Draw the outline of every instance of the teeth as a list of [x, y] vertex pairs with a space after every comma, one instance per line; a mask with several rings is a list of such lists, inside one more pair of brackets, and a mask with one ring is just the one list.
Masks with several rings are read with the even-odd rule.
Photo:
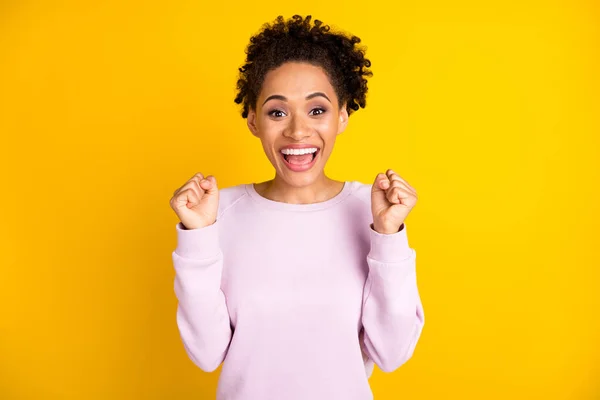
[[280, 151], [285, 155], [299, 155], [311, 153], [315, 153], [317, 150], [317, 148], [313, 148], [295, 149], [291, 149], [287, 148], [289, 149], [284, 149]]

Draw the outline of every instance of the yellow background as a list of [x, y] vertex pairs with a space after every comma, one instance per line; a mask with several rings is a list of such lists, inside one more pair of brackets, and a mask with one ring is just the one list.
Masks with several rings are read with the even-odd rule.
[[250, 134], [233, 101], [237, 74], [249, 36], [278, 15], [307, 14], [362, 37], [373, 65], [366, 108], [351, 116], [348, 130], [340, 136], [326, 170], [333, 179], [372, 182], [376, 174], [392, 167], [419, 191], [419, 202], [408, 218], [411, 246], [417, 250], [419, 281], [427, 322], [412, 360], [390, 375], [375, 369], [371, 382], [376, 399], [600, 399], [599, 193], [600, 157], [600, 6], [593, 1], [397, 2], [386, 1], [290, 2], [114, 1], [5, 1], [0, 2], [0, 164], [2, 192], [0, 207], [0, 399], [213, 399], [219, 372], [205, 374], [187, 358], [176, 327], [171, 253], [176, 244], [176, 216], [168, 205], [172, 193], [196, 172], [216, 175], [222, 187], [272, 178], [272, 170], [257, 139]]

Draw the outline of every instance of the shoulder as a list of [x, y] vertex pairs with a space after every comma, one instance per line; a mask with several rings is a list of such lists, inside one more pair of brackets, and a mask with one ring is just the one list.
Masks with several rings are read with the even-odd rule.
[[370, 207], [371, 203], [371, 196], [372, 184], [369, 184], [358, 181], [352, 181], [353, 187], [351, 194], [354, 197], [358, 199]]
[[240, 184], [232, 186], [219, 189], [219, 199], [218, 216], [221, 217], [225, 213], [229, 211], [234, 208], [237, 203], [244, 199], [248, 196], [246, 189], [246, 184]]
[[352, 181], [352, 188], [349, 201], [346, 202], [345, 210], [351, 217], [350, 219], [362, 234], [363, 240], [368, 240], [368, 229], [367, 229], [372, 221], [371, 200], [371, 196], [372, 184], [369, 184], [358, 181]]
[[358, 181], [351, 181], [352, 189], [349, 196], [349, 201], [347, 201], [345, 207], [347, 212], [351, 214], [355, 218], [362, 221], [363, 217], [367, 219], [371, 218], [372, 213], [371, 210], [371, 194], [372, 184], [369, 184]]

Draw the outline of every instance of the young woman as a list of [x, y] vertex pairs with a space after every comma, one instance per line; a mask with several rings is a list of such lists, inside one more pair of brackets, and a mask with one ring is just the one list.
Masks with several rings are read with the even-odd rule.
[[274, 179], [259, 183], [247, 183], [219, 190], [215, 176], [197, 173], [175, 192], [169, 203], [181, 221], [176, 224], [177, 246], [172, 254], [175, 271], [175, 292], [178, 300], [177, 323], [186, 352], [198, 367], [210, 373], [223, 363], [217, 390], [217, 399], [240, 400], [362, 400], [373, 399], [368, 381], [375, 363], [386, 373], [395, 370], [411, 357], [424, 325], [424, 316], [416, 281], [416, 252], [408, 245], [405, 219], [418, 200], [415, 189], [391, 169], [376, 175], [374, 184], [330, 179], [323, 171], [338, 135], [344, 131], [352, 112], [364, 107], [370, 66], [357, 37], [334, 32], [317, 20], [297, 15], [286, 21], [280, 16], [249, 41], [246, 63], [240, 70], [235, 102], [243, 105], [242, 113], [252, 134], [260, 140], [265, 153], [275, 170]]

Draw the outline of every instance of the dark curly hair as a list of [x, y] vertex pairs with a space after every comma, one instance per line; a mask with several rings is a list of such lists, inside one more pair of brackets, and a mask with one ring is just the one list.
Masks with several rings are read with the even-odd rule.
[[349, 36], [338, 32], [330, 32], [330, 27], [315, 18], [313, 27], [310, 23], [311, 15], [304, 17], [296, 15], [286, 21], [279, 15], [272, 24], [265, 23], [259, 33], [252, 37], [245, 51], [247, 55], [245, 63], [239, 70], [239, 77], [237, 83], [237, 95], [234, 101], [238, 104], [243, 103], [242, 117], [246, 119], [250, 108], [255, 109], [257, 98], [267, 72], [289, 61], [307, 62], [323, 68], [335, 90], [340, 106], [345, 103], [348, 114], [366, 106], [367, 82], [366, 77], [372, 76], [372, 72], [367, 68], [371, 66], [370, 60], [365, 58], [365, 48], [357, 46], [361, 39], [353, 35]]

